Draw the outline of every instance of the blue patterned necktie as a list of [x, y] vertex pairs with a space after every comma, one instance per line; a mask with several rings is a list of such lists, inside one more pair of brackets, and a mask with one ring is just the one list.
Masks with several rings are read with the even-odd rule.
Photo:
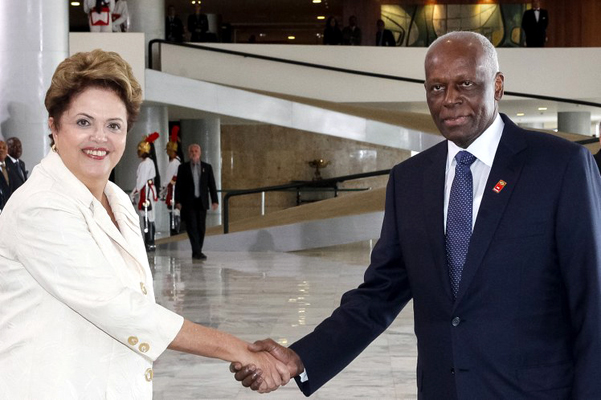
[[455, 175], [450, 192], [447, 216], [446, 237], [446, 248], [450, 279], [454, 297], [456, 298], [458, 291], [462, 273], [468, 250], [472, 229], [473, 191], [473, 181], [470, 166], [477, 158], [467, 151], [460, 151], [455, 157], [456, 162]]

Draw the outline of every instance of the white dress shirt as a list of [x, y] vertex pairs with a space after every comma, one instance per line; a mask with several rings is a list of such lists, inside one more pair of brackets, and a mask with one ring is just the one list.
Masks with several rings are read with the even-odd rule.
[[450, 192], [455, 174], [455, 170], [456, 162], [455, 157], [458, 152], [464, 150], [469, 152], [477, 158], [470, 168], [473, 179], [473, 206], [472, 229], [473, 229], [484, 192], [486, 183], [488, 179], [504, 127], [504, 123], [498, 113], [493, 123], [466, 149], [461, 148], [451, 141], [447, 141], [448, 145], [448, 153], [445, 174], [444, 209], [444, 228], [446, 233], [446, 226]]

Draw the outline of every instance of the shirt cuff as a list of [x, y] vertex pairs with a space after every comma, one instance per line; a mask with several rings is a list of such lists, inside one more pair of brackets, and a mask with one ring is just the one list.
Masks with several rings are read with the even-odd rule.
[[306, 369], [299, 375], [299, 379], [301, 383], [307, 382], [308, 381], [308, 377]]

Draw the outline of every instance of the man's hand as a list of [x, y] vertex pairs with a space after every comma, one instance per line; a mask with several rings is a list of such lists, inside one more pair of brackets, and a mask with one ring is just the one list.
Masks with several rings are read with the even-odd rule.
[[[259, 352], [263, 351], [268, 353], [275, 358], [286, 365], [290, 374], [290, 377], [294, 377], [300, 374], [304, 371], [304, 367], [300, 358], [293, 350], [282, 346], [271, 339], [264, 339], [266, 340], [257, 341], [253, 344], [249, 345], [249, 350], [255, 352]], [[262, 386], [263, 382], [262, 371], [253, 365], [248, 365], [244, 366], [240, 363], [231, 363], [230, 369], [237, 381], [241, 382], [244, 387], [249, 387], [255, 391], [259, 390]]]
[[211, 207], [213, 211], [217, 210], [219, 205], [218, 203], [212, 203], [212, 206]]

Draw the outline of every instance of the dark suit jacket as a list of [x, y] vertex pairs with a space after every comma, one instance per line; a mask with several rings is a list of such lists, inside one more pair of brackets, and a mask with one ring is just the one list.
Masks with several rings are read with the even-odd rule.
[[[396, 46], [395, 40], [393, 35], [391, 31], [387, 29], [384, 29], [382, 33], [378, 32], [376, 32], [376, 46]], [[380, 40], [380, 35], [381, 37], [383, 33], [383, 37], [381, 42]]]
[[178, 16], [173, 17], [173, 21], [170, 21], [170, 17], [168, 15], [165, 20], [165, 36], [166, 40], [170, 41], [179, 42], [183, 42], [183, 38], [184, 30], [183, 24], [180, 18]]
[[25, 163], [21, 160], [16, 160], [14, 163], [8, 156], [6, 159], [7, 164], [10, 163], [9, 169], [14, 172], [15, 178], [15, 183], [13, 191], [19, 187], [26, 181], [27, 177], [27, 171], [25, 167]]
[[0, 209], [3, 209], [6, 203], [14, 191], [20, 184], [20, 179], [15, 170], [16, 166], [10, 159], [9, 157], [6, 157], [5, 161], [8, 174], [9, 178], [9, 182], [6, 182], [4, 175], [0, 172]]
[[548, 24], [548, 11], [541, 8], [538, 23], [536, 20], [534, 10], [531, 9], [524, 12], [522, 20], [522, 29], [524, 30], [526, 37], [526, 43], [527, 47], [543, 47], [546, 40], [546, 31]]
[[[363, 284], [343, 296], [340, 307], [311, 333], [290, 347], [300, 355], [310, 379], [299, 385], [306, 395], [311, 394], [339, 372], [388, 327], [409, 300], [413, 299], [415, 331], [418, 341], [417, 385], [419, 400], [524, 399], [601, 399], [601, 309], [601, 177], [590, 152], [583, 147], [547, 134], [520, 129], [503, 115], [505, 126], [488, 180], [471, 239], [457, 299], [453, 300], [446, 259], [443, 211], [447, 142], [440, 143], [393, 168], [387, 188], [385, 215], [380, 239], [373, 251]], [[508, 184], [498, 193], [492, 190], [501, 179]]]
[[[193, 207], [194, 201], [194, 182], [190, 162], [185, 162], [179, 166], [178, 171], [175, 192], [175, 202], [181, 204], [183, 213], [187, 209]], [[208, 210], [212, 203], [219, 203], [218, 199], [216, 185], [211, 165], [201, 161], [200, 190], [200, 197], [204, 208]], [[209, 202], [209, 193], [211, 197], [211, 202]]]
[[207, 15], [202, 13], [198, 15], [194, 14], [189, 15], [188, 20], [188, 30], [191, 34], [190, 42], [200, 42], [205, 41], [205, 37], [209, 27]]

